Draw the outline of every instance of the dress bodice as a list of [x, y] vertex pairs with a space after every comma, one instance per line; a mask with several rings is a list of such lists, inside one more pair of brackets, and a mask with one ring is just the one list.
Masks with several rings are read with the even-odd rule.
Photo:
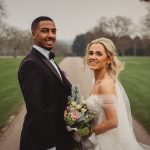
[[102, 102], [102, 97], [98, 95], [92, 95], [88, 97], [87, 100], [87, 105], [88, 109], [89, 109], [95, 112], [96, 114], [95, 123], [100, 122], [101, 122], [102, 118], [102, 117], [104, 114], [103, 115]]
[[87, 99], [87, 107], [91, 110], [93, 110], [97, 112], [97, 113], [102, 111], [102, 97], [99, 95], [90, 95]]
[[109, 107], [111, 109], [115, 107], [116, 107], [116, 96], [112, 95], [108, 95], [102, 94], [100, 95], [90, 95], [87, 99], [87, 105], [88, 109], [89, 109], [95, 112], [96, 114], [96, 123], [99, 122], [99, 123], [103, 121], [105, 118], [104, 107]]

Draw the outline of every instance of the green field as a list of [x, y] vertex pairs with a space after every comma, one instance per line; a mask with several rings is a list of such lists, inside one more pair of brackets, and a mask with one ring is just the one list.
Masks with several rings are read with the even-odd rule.
[[22, 100], [22, 96], [19, 87], [17, 78], [17, 74], [18, 66], [21, 60], [21, 59], [2, 58], [1, 58], [0, 61], [0, 129], [5, 126], [7, 119], [8, 121], [9, 116], [14, 114], [17, 113], [18, 108], [20, 107], [23, 101]]
[[[8, 120], [10, 116], [15, 114], [18, 112], [18, 108], [23, 104], [23, 99], [18, 82], [17, 75], [18, 68], [20, 63], [22, 59], [20, 58], [0, 58], [0, 130], [4, 127]], [[58, 63], [61, 59], [62, 61], [62, 57], [57, 57], [56, 60]]]
[[[150, 82], [149, 78], [150, 74], [150, 57], [123, 57], [125, 58], [120, 58], [126, 63], [124, 71], [121, 74], [120, 79], [129, 97], [131, 104], [132, 112], [135, 118], [142, 123], [149, 133], [150, 133]], [[0, 61], [0, 130], [5, 125], [10, 115], [15, 114], [18, 112], [18, 108], [22, 105], [23, 101], [22, 95], [19, 86], [17, 78], [17, 72], [21, 59], [19, 58], [14, 59], [8, 58], [1, 58]], [[56, 58], [56, 61], [58, 62], [63, 58]]]
[[143, 125], [147, 130], [150, 134], [150, 78], [150, 57], [125, 57], [120, 59], [125, 62], [125, 68], [124, 70], [121, 74], [120, 79], [127, 93], [130, 100], [132, 112], [133, 116], [140, 122], [143, 124]]

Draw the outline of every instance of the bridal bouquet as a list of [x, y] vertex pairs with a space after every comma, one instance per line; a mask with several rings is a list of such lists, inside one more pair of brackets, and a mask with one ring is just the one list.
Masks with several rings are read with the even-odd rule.
[[80, 92], [79, 85], [75, 85], [77, 86], [72, 87], [72, 91], [71, 96], [68, 97], [69, 100], [67, 108], [64, 114], [64, 118], [68, 127], [76, 131], [78, 135], [80, 135], [82, 137], [88, 135], [90, 133], [90, 129], [93, 123], [95, 116], [95, 112], [92, 111], [87, 108], [86, 102], [85, 98], [80, 96]]

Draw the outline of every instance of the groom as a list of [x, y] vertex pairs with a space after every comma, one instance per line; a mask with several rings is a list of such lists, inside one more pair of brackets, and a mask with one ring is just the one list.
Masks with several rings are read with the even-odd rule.
[[66, 128], [66, 125], [64, 121], [64, 111], [66, 108], [67, 102], [67, 98], [70, 94], [71, 90], [71, 85], [64, 75], [60, 69], [55, 63], [53, 59], [54, 55], [51, 51], [55, 43], [56, 39], [56, 29], [54, 21], [50, 17], [42, 16], [35, 19], [32, 23], [31, 27], [33, 43], [33, 47], [31, 51], [23, 60], [20, 65], [18, 73], [18, 77], [20, 85], [24, 98], [26, 106], [27, 112], [25, 117], [22, 131], [21, 135], [20, 146], [20, 150], [73, 150], [73, 141], [72, 137]]

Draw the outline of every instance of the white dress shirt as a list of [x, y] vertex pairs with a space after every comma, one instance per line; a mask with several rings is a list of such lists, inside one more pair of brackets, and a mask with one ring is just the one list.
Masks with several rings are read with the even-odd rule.
[[33, 45], [34, 48], [47, 58], [51, 63], [54, 67], [59, 75], [62, 81], [62, 76], [61, 76], [60, 72], [53, 59], [49, 60], [49, 55], [49, 51], [44, 49], [45, 48], [42, 48], [36, 45]]

